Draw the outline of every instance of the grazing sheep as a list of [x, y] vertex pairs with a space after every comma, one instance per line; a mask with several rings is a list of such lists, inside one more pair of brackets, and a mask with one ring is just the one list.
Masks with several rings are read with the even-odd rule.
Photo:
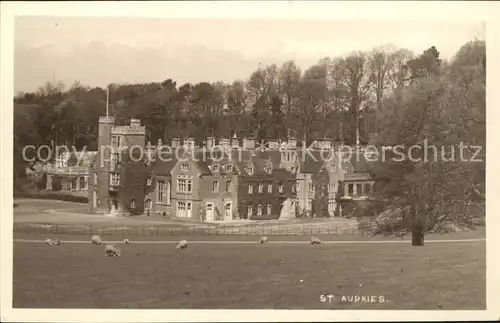
[[316, 244], [323, 244], [323, 243], [319, 238], [315, 237], [311, 237], [310, 243], [313, 245]]
[[53, 239], [53, 244], [57, 246], [58, 246], [62, 243], [57, 237], [54, 241]]
[[187, 248], [187, 244], [188, 244], [187, 240], [182, 240], [180, 241], [179, 241], [176, 247], [176, 249], [183, 249]]
[[53, 241], [50, 239], [46, 239], [46, 244], [51, 247], [53, 245]]
[[130, 240], [128, 239], [124, 239], [124, 243], [127, 244], [131, 243], [130, 242]]
[[106, 244], [105, 247], [105, 254], [106, 256], [115, 258], [116, 257], [121, 256], [121, 250], [115, 245], [117, 244]]
[[96, 244], [98, 245], [102, 244], [102, 240], [100, 236], [98, 235], [93, 235], [92, 238], [92, 244]]
[[261, 244], [268, 243], [268, 237], [266, 236], [264, 236], [260, 238], [259, 243]]

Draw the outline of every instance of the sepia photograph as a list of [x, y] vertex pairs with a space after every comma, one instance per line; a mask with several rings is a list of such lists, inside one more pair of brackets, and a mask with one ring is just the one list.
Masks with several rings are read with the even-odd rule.
[[[478, 2], [476, 15], [457, 2], [429, 2], [421, 7], [401, 3], [381, 16], [359, 14], [359, 7], [376, 8], [373, 4], [312, 3], [308, 16], [306, 2], [215, 2], [66, 4], [38, 3], [2, 4], [2, 151], [8, 162], [2, 161], [2, 297], [3, 321], [57, 321], [55, 310], [70, 310], [63, 320], [100, 320], [86, 310], [115, 310], [122, 316], [106, 314], [110, 322], [129, 321], [151, 310], [190, 310], [183, 320], [220, 320], [222, 316], [201, 315], [201, 310], [230, 310], [224, 319], [258, 321], [350, 320], [375, 317], [415, 321], [401, 310], [433, 313], [446, 320], [500, 316], [491, 312], [498, 270], [496, 255], [485, 249], [495, 236], [485, 232], [499, 221], [486, 223], [486, 143], [487, 69], [498, 60], [489, 16], [497, 7]], [[413, 19], [388, 19], [400, 10]], [[432, 9], [434, 18], [411, 14]], [[175, 321], [173, 314], [160, 315], [156, 319]], [[492, 144], [488, 156], [494, 159], [497, 153]], [[235, 5], [234, 13], [217, 10]]]

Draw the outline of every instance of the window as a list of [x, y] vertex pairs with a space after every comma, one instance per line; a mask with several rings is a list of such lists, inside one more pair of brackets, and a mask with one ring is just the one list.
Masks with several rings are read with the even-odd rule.
[[112, 145], [115, 149], [116, 148], [120, 147], [120, 136], [112, 136]]
[[187, 193], [191, 193], [192, 191], [192, 180], [181, 179], [177, 179], [177, 190], [178, 192]]
[[144, 207], [147, 211], [148, 210], [152, 209], [152, 200], [150, 199], [146, 199], [145, 202]]
[[262, 216], [262, 210], [263, 212], [262, 208], [262, 205], [260, 204], [258, 205], [257, 214], [258, 216]]
[[133, 199], [135, 198], [131, 199], [130, 208], [134, 209], [136, 206], [135, 199]]
[[333, 186], [334, 185], [330, 183], [329, 185], [328, 183], [328, 192], [333, 192], [334, 191]]
[[248, 189], [248, 193], [251, 194], [253, 193], [253, 185], [251, 184], [249, 184]]
[[231, 188], [232, 184], [232, 182], [233, 181], [229, 180], [227, 181], [226, 182], [226, 192], [230, 192], [232, 187]]
[[308, 198], [308, 209], [311, 210], [312, 208], [312, 198]]
[[165, 181], [163, 180], [158, 180], [157, 183], [157, 191], [158, 195], [157, 198], [157, 202], [161, 203], [164, 201], [165, 191]]
[[228, 164], [224, 166], [224, 171], [228, 172], [232, 172], [233, 170], [233, 166], [232, 164]]
[[119, 185], [119, 179], [120, 181], [119, 174], [117, 173], [111, 173], [110, 176], [110, 184], [111, 186], [115, 186]]
[[98, 174], [96, 173], [94, 173], [94, 180], [93, 181], [94, 185], [97, 185], [98, 183]]
[[177, 201], [177, 216], [181, 218], [189, 218], [191, 217], [191, 213], [192, 207], [191, 202], [183, 202], [179, 201], [178, 203]]
[[284, 189], [283, 183], [280, 182], [279, 185], [279, 193], [283, 193]]
[[298, 194], [300, 191], [300, 182], [298, 181], [296, 181], [295, 186], [295, 190]]
[[354, 184], [348, 184], [348, 193], [349, 195], [353, 195], [354, 191]]
[[271, 215], [272, 211], [272, 206], [273, 205], [269, 204], [267, 206], [267, 215]]
[[119, 156], [121, 155], [118, 153], [113, 153], [111, 156], [111, 165], [110, 163], [111, 170], [113, 170], [117, 167], [120, 160]]
[[247, 213], [248, 217], [252, 216], [253, 210], [252, 211], [252, 206], [253, 205], [249, 204], [247, 209]]
[[166, 184], [166, 204], [170, 205], [171, 203], [171, 194], [170, 196], [171, 188], [171, 183], [172, 182], [168, 181], [164, 184]]
[[254, 166], [250, 165], [246, 167], [245, 170], [249, 175], [252, 175], [253, 173], [253, 167]]
[[179, 201], [178, 203], [177, 201], [177, 216], [180, 217], [185, 217], [186, 213], [186, 203], [184, 202]]
[[334, 198], [330, 198], [328, 201], [328, 211], [330, 212], [334, 212], [335, 210], [335, 200]]
[[356, 195], [362, 195], [362, 184], [356, 184]]
[[184, 171], [188, 171], [189, 169], [188, 164], [182, 164], [181, 166], [181, 170]]
[[147, 179], [147, 186], [151, 186], [152, 184], [152, 180], [151, 176], [148, 176]]
[[219, 190], [219, 182], [217, 181], [213, 181], [212, 184], [212, 191], [214, 192], [218, 192]]
[[273, 186], [270, 182], [268, 185], [268, 193], [272, 193], [272, 188]]
[[212, 171], [215, 172], [219, 172], [219, 165], [217, 164], [213, 164], [212, 167]]
[[345, 172], [347, 170], [347, 166], [348, 166], [347, 162], [343, 162], [342, 164], [342, 168]]
[[86, 181], [85, 177], [80, 177], [79, 180], [79, 185], [81, 190], [86, 189]]
[[314, 186], [312, 182], [308, 182], [308, 190], [309, 192], [313, 192], [314, 190]]
[[76, 179], [74, 180], [72, 180], [71, 185], [71, 189], [76, 190], [77, 186], [77, 182]]
[[259, 183], [258, 190], [259, 193], [262, 193], [263, 191], [263, 184], [261, 183]]

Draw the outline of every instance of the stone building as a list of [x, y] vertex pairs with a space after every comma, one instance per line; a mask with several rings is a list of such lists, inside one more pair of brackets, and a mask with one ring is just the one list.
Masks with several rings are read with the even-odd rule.
[[[97, 212], [106, 214], [118, 212], [124, 212], [128, 204], [121, 200], [121, 194], [120, 190], [127, 190], [126, 186], [120, 186], [123, 174], [120, 170], [123, 153], [127, 153], [137, 151], [145, 152], [145, 137], [146, 133], [145, 128], [138, 119], [131, 119], [129, 125], [123, 126], [115, 125], [115, 119], [111, 116], [103, 116], [99, 118], [98, 133], [98, 151], [89, 172], [90, 176], [88, 189], [89, 199], [89, 211], [93, 213]], [[134, 202], [143, 205], [144, 200]]]
[[[241, 146], [238, 138], [220, 138], [218, 145], [215, 138], [207, 137], [199, 148], [193, 138], [173, 138], [168, 146], [159, 140], [155, 146], [145, 144], [145, 127], [141, 126], [140, 120], [132, 119], [128, 126], [115, 126], [113, 117], [100, 117], [99, 122], [99, 149], [88, 172], [89, 179], [88, 183], [89, 207], [91, 212], [127, 214], [163, 215], [199, 221], [232, 221], [242, 219], [283, 219], [297, 217], [297, 212], [314, 217], [312, 203], [316, 195], [317, 175], [323, 169], [325, 175], [321, 182], [328, 187], [328, 216], [343, 216], [343, 205], [354, 199], [366, 199], [373, 191], [374, 179], [370, 174], [362, 151], [361, 158], [353, 156], [346, 158], [336, 152], [330, 139], [317, 140], [311, 147], [300, 146], [294, 137], [284, 141], [270, 140], [258, 143], [253, 138], [244, 138]], [[132, 161], [128, 157], [134, 147], [147, 153]]]

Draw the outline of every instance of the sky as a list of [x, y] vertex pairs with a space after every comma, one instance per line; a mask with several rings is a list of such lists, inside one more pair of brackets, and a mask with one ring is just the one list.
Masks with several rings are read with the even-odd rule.
[[303, 71], [323, 57], [346, 56], [350, 51], [369, 50], [379, 46], [391, 44], [399, 48], [407, 48], [418, 54], [431, 46], [436, 46], [442, 58], [450, 59], [462, 45], [475, 38], [484, 39], [485, 29], [483, 23], [463, 20], [449, 21], [414, 20], [410, 21], [331, 20], [223, 19], [171, 19], [119, 17], [60, 17], [27, 16], [16, 18], [14, 28], [14, 93], [34, 91], [46, 82], [54, 80], [69, 85], [76, 81], [89, 86], [105, 86], [110, 83], [158, 82], [171, 78], [182, 84], [187, 82], [216, 81], [232, 82], [237, 79], [246, 80], [257, 67], [275, 63], [279, 65], [288, 60], [294, 60]]

